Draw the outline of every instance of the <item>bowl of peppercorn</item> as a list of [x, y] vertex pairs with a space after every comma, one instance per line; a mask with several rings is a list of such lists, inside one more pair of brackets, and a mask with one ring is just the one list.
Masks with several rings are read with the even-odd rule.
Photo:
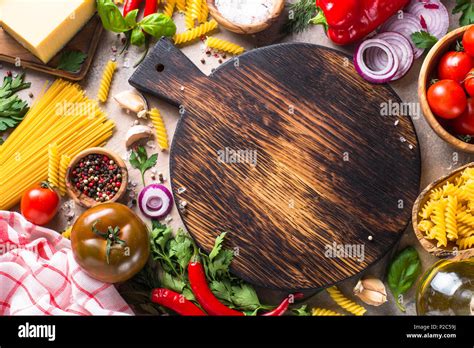
[[66, 188], [69, 196], [77, 203], [84, 207], [89, 208], [101, 203], [108, 202], [114, 202], [122, 198], [125, 194], [128, 180], [128, 172], [125, 163], [119, 155], [109, 150], [99, 147], [87, 149], [81, 152], [73, 159], [68, 167], [66, 177]]

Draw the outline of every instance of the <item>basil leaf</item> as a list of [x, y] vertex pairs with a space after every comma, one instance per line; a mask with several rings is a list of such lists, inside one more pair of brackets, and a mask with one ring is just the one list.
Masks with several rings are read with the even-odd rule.
[[97, 0], [97, 10], [100, 17], [103, 25], [105, 29], [111, 31], [119, 33], [128, 31], [132, 29], [132, 27], [128, 25], [125, 19], [118, 8], [113, 2], [112, 0]]
[[154, 13], [142, 19], [137, 25], [142, 28], [145, 32], [151, 35], [156, 38], [159, 38], [163, 36], [169, 37], [173, 36], [176, 32], [176, 26], [172, 19], [165, 15], [161, 13]]
[[138, 9], [131, 11], [126, 15], [125, 20], [128, 25], [132, 27], [134, 27], [137, 25], [137, 21], [136, 21], [138, 14]]
[[421, 263], [416, 249], [412, 247], [408, 247], [401, 252], [393, 259], [388, 271], [388, 279], [387, 279], [389, 287], [397, 301], [397, 304], [402, 311], [406, 311], [405, 310], [398, 300], [399, 295], [406, 293], [415, 283], [421, 272]]

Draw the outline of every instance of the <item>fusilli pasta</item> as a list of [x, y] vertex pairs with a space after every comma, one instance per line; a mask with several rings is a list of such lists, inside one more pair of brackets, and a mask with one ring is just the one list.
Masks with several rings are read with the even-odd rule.
[[217, 23], [214, 19], [211, 19], [211, 20], [200, 25], [195, 28], [191, 29], [179, 34], [174, 35], [174, 43], [176, 44], [180, 44], [189, 42], [201, 37], [202, 36], [217, 28], [218, 24]]
[[48, 152], [48, 181], [53, 187], [58, 188], [59, 186], [59, 169], [60, 159], [58, 147], [57, 143], [53, 143], [49, 145]]
[[166, 128], [164, 122], [160, 113], [158, 109], [154, 108], [150, 110], [149, 115], [152, 123], [155, 129], [156, 133], [157, 142], [161, 149], [162, 150], [168, 150], [169, 148], [168, 137]]
[[106, 64], [106, 65], [105, 69], [104, 69], [98, 92], [98, 100], [101, 102], [105, 103], [107, 100], [110, 89], [110, 88], [115, 71], [117, 67], [117, 66], [116, 62], [110, 61]]
[[333, 287], [328, 288], [327, 291], [332, 299], [342, 308], [351, 313], [355, 315], [360, 316], [364, 315], [367, 310], [363, 307], [354, 302], [343, 295], [337, 288], [338, 287], [333, 286]]
[[176, 8], [181, 12], [185, 12], [186, 8], [186, 0], [176, 0]]
[[231, 42], [225, 40], [212, 37], [208, 37], [206, 41], [206, 46], [217, 50], [227, 52], [236, 55], [238, 55], [244, 52], [245, 50], [244, 48], [238, 45]]
[[341, 314], [331, 310], [322, 308], [313, 308], [312, 311], [312, 316], [344, 316], [344, 314]]
[[209, 9], [206, 0], [202, 0], [202, 2], [199, 19], [199, 23], [203, 23], [206, 22], [209, 16]]
[[176, 4], [176, 0], [167, 0], [163, 10], [163, 14], [164, 14], [169, 17], [172, 18], [174, 10]]
[[64, 196], [66, 193], [66, 174], [67, 168], [71, 160], [71, 158], [67, 155], [63, 154], [61, 157], [59, 165], [59, 191], [60, 195]]

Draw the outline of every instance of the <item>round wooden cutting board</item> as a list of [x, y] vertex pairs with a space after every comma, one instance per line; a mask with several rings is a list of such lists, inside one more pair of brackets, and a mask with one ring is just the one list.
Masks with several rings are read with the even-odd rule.
[[226, 246], [237, 251], [231, 268], [235, 274], [254, 284], [277, 289], [313, 289], [327, 286], [357, 274], [379, 259], [392, 248], [409, 222], [411, 209], [418, 192], [420, 176], [420, 156], [414, 127], [409, 117], [393, 115], [402, 102], [390, 87], [369, 84], [358, 76], [349, 57], [334, 50], [310, 44], [281, 44], [253, 50], [225, 63], [210, 76], [206, 76], [167, 40], [162, 39], [129, 80], [133, 86], [180, 106], [182, 117], [175, 134], [171, 150], [171, 179], [176, 201], [187, 201], [187, 210], [182, 215], [184, 223], [201, 248], [208, 252], [212, 249], [216, 236], [227, 230]]

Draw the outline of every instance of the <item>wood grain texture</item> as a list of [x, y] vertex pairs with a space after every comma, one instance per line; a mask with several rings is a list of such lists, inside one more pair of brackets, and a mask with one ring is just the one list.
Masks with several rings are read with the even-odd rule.
[[[232, 269], [238, 276], [260, 286], [289, 290], [318, 288], [330, 285], [359, 273], [390, 250], [410, 220], [411, 207], [417, 196], [420, 174], [420, 158], [416, 135], [409, 117], [381, 117], [381, 103], [400, 103], [400, 98], [387, 86], [374, 86], [360, 79], [347, 56], [336, 51], [311, 44], [282, 44], [254, 50], [224, 64], [209, 77], [204, 76], [182, 53], [166, 40], [161, 40], [129, 80], [133, 86], [180, 106], [182, 114], [171, 148], [171, 178], [175, 199], [189, 202], [187, 212], [181, 215], [188, 230], [204, 250], [210, 251], [216, 236], [223, 231], [229, 231], [226, 246], [238, 250]], [[220, 163], [217, 152], [226, 149], [257, 151], [257, 165], [253, 166], [248, 163]], [[333, 244], [364, 246], [364, 259], [359, 261], [357, 256], [327, 257], [326, 249]], [[179, 187], [186, 187], [184, 194], [176, 194]]]
[[[98, 16], [94, 16], [76, 35], [48, 64], [44, 63], [20, 44], [10, 35], [0, 28], [0, 45], [1, 49], [0, 56], [0, 61], [4, 61], [10, 63], [15, 64], [17, 58], [20, 58], [22, 67], [43, 72], [55, 76], [75, 81], [80, 81], [86, 76], [91, 64], [103, 31], [103, 27]], [[58, 65], [60, 57], [63, 51], [76, 50], [86, 53], [87, 57], [79, 72], [73, 73], [56, 69]]]

